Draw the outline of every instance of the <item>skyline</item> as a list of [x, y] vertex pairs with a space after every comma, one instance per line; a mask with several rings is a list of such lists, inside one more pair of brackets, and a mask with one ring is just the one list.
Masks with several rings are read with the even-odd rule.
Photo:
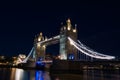
[[[61, 6], [57, 5], [51, 6], [47, 4], [47, 6], [43, 5], [39, 5], [40, 2], [36, 2], [31, 5], [33, 6], [28, 7], [28, 5], [23, 7], [19, 6], [15, 7], [9, 7], [8, 4], [6, 8], [0, 8], [1, 9], [0, 18], [0, 27], [1, 25], [0, 34], [1, 38], [0, 45], [0, 55], [5, 55], [9, 56], [21, 54], [23, 53], [28, 54], [31, 49], [33, 45], [33, 42], [35, 35], [39, 34], [42, 31], [44, 36], [48, 36], [48, 38], [58, 35], [60, 30], [61, 24], [61, 22], [65, 23], [68, 17], [69, 19], [70, 17], [72, 24], [72, 25], [77, 24], [78, 32], [78, 39], [80, 40], [89, 47], [95, 50], [104, 54], [107, 54], [115, 56], [120, 56], [119, 46], [120, 44], [119, 40], [120, 42], [119, 33], [120, 35], [119, 20], [120, 17], [119, 12], [119, 7], [118, 7], [111, 3], [98, 3], [100, 4], [90, 2], [84, 3], [80, 3], [80, 5], [75, 4], [72, 6], [68, 5], [63, 5]], [[52, 50], [55, 51], [57, 50]]]

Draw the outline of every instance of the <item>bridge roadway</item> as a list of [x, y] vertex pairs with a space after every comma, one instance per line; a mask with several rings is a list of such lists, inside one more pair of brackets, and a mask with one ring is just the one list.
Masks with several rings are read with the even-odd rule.
[[55, 36], [51, 38], [47, 39], [43, 41], [38, 42], [37, 44], [43, 45], [47, 45], [48, 46], [49, 45], [58, 43], [60, 38], [60, 35], [56, 36]]

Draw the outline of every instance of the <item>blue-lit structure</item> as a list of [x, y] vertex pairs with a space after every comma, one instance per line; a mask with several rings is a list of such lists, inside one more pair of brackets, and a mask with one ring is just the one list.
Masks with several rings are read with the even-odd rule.
[[43, 71], [36, 71], [35, 76], [35, 80], [44, 80], [43, 73]]
[[36, 68], [40, 69], [44, 69], [45, 65], [46, 64], [42, 62], [43, 60], [43, 58], [41, 56], [38, 60], [37, 62], [36, 60]]
[[74, 54], [69, 54], [68, 56], [68, 60], [74, 60], [75, 58]]

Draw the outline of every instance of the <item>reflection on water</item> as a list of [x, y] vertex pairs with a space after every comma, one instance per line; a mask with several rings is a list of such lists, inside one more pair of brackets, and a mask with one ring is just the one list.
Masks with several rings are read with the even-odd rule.
[[51, 80], [50, 77], [49, 72], [46, 72], [40, 71], [39, 70], [35, 72], [35, 80]]
[[105, 71], [101, 70], [84, 70], [80, 73], [79, 74], [67, 73], [62, 73], [56, 74], [58, 73], [54, 74], [46, 71], [36, 70], [27, 70], [12, 68], [0, 68], [0, 80], [120, 80], [120, 71], [118, 70], [108, 70], [110, 71], [106, 70], [108, 71], [104, 70]]
[[[10, 71], [11, 71], [10, 76], [10, 80], [29, 80], [29, 76], [30, 78], [29, 73], [29, 72], [26, 71], [22, 69], [11, 68]], [[31, 71], [31, 73], [32, 73], [32, 72]], [[34, 79], [33, 78], [33, 80], [34, 80]]]
[[15, 78], [15, 80], [22, 80], [24, 74], [24, 70], [20, 69], [16, 69]]
[[44, 80], [43, 76], [43, 72], [41, 71], [36, 71], [35, 80]]
[[11, 80], [29, 80], [30, 73], [29, 72], [22, 69], [14, 69], [16, 70], [15, 73], [14, 79]]

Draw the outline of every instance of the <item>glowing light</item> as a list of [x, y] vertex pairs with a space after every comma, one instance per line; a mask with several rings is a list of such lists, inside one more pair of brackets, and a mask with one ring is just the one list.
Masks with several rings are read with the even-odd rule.
[[41, 37], [40, 38], [39, 36], [38, 41], [41, 41]]
[[40, 32], [40, 36], [42, 36], [42, 32]]
[[60, 57], [61, 60], [67, 60], [67, 56], [64, 54], [63, 53]]
[[71, 30], [70, 26], [69, 25], [67, 29], [70, 30]]
[[71, 23], [71, 21], [68, 17], [67, 23]]
[[44, 59], [43, 57], [39, 57], [38, 61], [36, 62], [36, 66], [39, 67], [44, 67], [45, 65], [45, 63], [41, 61], [45, 60]]
[[37, 60], [36, 65], [40, 66], [44, 66], [45, 65], [42, 61], [38, 61]]
[[71, 22], [69, 18], [66, 22], [67, 22], [67, 30], [71, 30]]
[[69, 54], [68, 57], [69, 60], [74, 60], [75, 58], [74, 54]]
[[21, 55], [20, 53], [18, 57], [22, 58], [26, 58], [26, 55], [22, 54]]
[[73, 29], [73, 32], [76, 32], [76, 29]]
[[71, 40], [70, 43], [72, 46], [74, 44]]
[[58, 58], [59, 59], [62, 57], [59, 55]]

